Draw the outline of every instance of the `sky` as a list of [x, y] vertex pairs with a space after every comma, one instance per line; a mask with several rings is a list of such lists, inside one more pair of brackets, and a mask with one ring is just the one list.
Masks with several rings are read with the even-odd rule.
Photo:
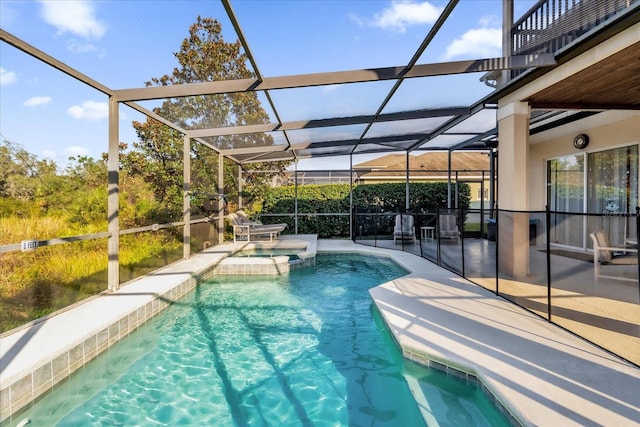
[[[213, 0], [127, 0], [78, 0], [24, 1], [0, 0], [0, 28], [112, 89], [143, 87], [146, 81], [170, 73], [177, 64], [174, 55], [198, 16], [216, 18], [222, 23], [224, 39], [233, 42], [238, 38], [220, 2]], [[446, 1], [326, 0], [231, 0], [231, 4], [262, 75], [267, 77], [406, 65], [445, 6]], [[107, 150], [107, 96], [0, 41], [0, 132], [2, 139], [18, 145], [41, 158], [51, 159], [63, 167], [70, 156], [85, 155], [98, 158]], [[418, 64], [501, 56], [501, 0], [461, 0], [450, 18], [420, 58]], [[328, 86], [295, 90], [271, 91], [281, 119], [287, 121], [373, 113], [393, 85], [391, 81], [342, 87]], [[474, 75], [406, 80], [385, 112], [432, 107], [470, 105], [491, 91]], [[120, 109], [120, 140], [130, 145], [137, 138], [130, 123], [144, 120], [144, 116], [123, 105]], [[348, 159], [319, 158], [301, 162], [299, 169], [349, 167]], [[515, 0], [515, 17], [520, 16], [534, 4], [535, 0]], [[154, 102], [139, 102], [148, 109], [158, 104]]]

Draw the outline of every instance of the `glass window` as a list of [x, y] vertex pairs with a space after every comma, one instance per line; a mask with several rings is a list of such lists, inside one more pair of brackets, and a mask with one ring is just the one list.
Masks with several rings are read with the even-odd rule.
[[634, 145], [603, 151], [588, 154], [587, 193], [587, 211], [591, 213], [601, 213], [605, 216], [589, 218], [589, 231], [604, 230], [607, 234], [612, 245], [624, 245], [628, 238], [632, 238], [637, 236], [635, 219], [626, 215], [635, 212], [638, 205], [638, 146]]
[[[584, 211], [585, 188], [584, 188], [585, 154], [575, 154], [548, 161], [547, 169], [548, 181], [548, 202], [551, 212], [573, 212], [580, 213]], [[570, 246], [583, 247], [584, 243], [582, 216], [565, 213], [555, 213], [551, 215], [550, 238], [551, 243]]]
[[[612, 244], [621, 246], [631, 237], [638, 236], [634, 218], [627, 215], [636, 212], [639, 198], [639, 152], [637, 144], [629, 146], [585, 154], [575, 154], [547, 161], [548, 202], [551, 212], [562, 212], [552, 214], [550, 228], [551, 243], [582, 248], [591, 247], [591, 242], [587, 238], [589, 233], [596, 230], [603, 230], [607, 233]], [[583, 215], [575, 215], [584, 212], [604, 215], [585, 218]]]
[[638, 145], [591, 153], [588, 156], [588, 212], [599, 213], [630, 213], [634, 212], [638, 203]]

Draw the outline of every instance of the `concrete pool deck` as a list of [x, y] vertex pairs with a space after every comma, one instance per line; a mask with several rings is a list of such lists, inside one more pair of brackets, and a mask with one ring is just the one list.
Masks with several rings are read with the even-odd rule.
[[[359, 253], [389, 256], [413, 273], [371, 289], [370, 294], [406, 357], [428, 364], [451, 367], [479, 378], [501, 403], [511, 410], [512, 415], [526, 425], [596, 425], [637, 426], [640, 422], [640, 369], [508, 302], [488, 291], [415, 255], [400, 251], [356, 245], [347, 240], [317, 240], [317, 252]], [[66, 378], [89, 361], [194, 287], [197, 280], [209, 278], [215, 265], [235, 251], [242, 244], [226, 244], [207, 249], [188, 260], [178, 262], [133, 282], [114, 293], [103, 294], [57, 315], [0, 338], [0, 420], [18, 423], [20, 417], [10, 418], [17, 410], [47, 391], [57, 380]], [[428, 415], [429, 408], [421, 398], [419, 389], [412, 389], [423, 414]]]
[[[525, 425], [550, 426], [640, 426], [640, 369], [570, 333], [470, 282], [417, 256], [402, 251], [367, 248], [345, 242], [342, 249], [347, 252], [387, 254], [413, 273], [369, 290], [372, 298], [406, 357], [424, 364], [444, 365], [476, 376], [514, 417]], [[337, 242], [319, 241], [318, 252], [337, 250]], [[420, 390], [411, 390], [420, 406]], [[429, 413], [428, 407], [421, 407], [422, 412]]]

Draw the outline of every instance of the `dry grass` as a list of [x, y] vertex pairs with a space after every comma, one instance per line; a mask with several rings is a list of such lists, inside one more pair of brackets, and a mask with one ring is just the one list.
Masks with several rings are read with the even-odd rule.
[[[0, 332], [7, 330], [107, 289], [107, 238], [43, 247], [33, 252], [13, 252], [0, 254]], [[121, 280], [126, 281], [176, 260], [181, 254], [181, 240], [166, 232], [158, 231], [122, 236], [120, 242]], [[28, 239], [46, 240], [51, 238], [90, 233], [98, 230], [72, 228], [60, 217], [27, 218], [0, 218], [0, 244], [13, 244]]]

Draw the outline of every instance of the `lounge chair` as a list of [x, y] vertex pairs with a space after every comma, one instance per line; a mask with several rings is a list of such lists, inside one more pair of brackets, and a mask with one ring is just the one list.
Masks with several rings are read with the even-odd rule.
[[262, 226], [270, 225], [287, 227], [287, 223], [269, 224], [265, 224], [261, 223], [263, 222], [250, 220], [249, 218], [244, 211], [240, 210], [239, 209], [236, 213], [241, 223], [245, 225]]
[[259, 240], [267, 238], [271, 241], [278, 238], [280, 234], [287, 226], [286, 224], [264, 225], [255, 223], [247, 223], [241, 219], [241, 217], [235, 213], [231, 213], [227, 217], [233, 227], [234, 237], [234, 242], [241, 241], [245, 241], [249, 242], [253, 240]]
[[439, 233], [440, 238], [452, 239], [453, 238], [458, 239], [461, 233], [458, 228], [456, 221], [456, 216], [453, 214], [441, 214], [439, 217], [439, 221], [438, 225]]
[[594, 277], [596, 281], [600, 278], [604, 278], [611, 279], [637, 282], [638, 278], [634, 278], [619, 276], [614, 276], [606, 275], [601, 273], [601, 265], [638, 265], [638, 249], [611, 246], [607, 234], [603, 231], [597, 231], [589, 234], [593, 242], [594, 264]]
[[394, 232], [394, 245], [400, 240], [411, 240], [414, 245], [416, 242], [414, 222], [414, 219], [412, 215], [404, 214], [396, 215], [395, 221]]

